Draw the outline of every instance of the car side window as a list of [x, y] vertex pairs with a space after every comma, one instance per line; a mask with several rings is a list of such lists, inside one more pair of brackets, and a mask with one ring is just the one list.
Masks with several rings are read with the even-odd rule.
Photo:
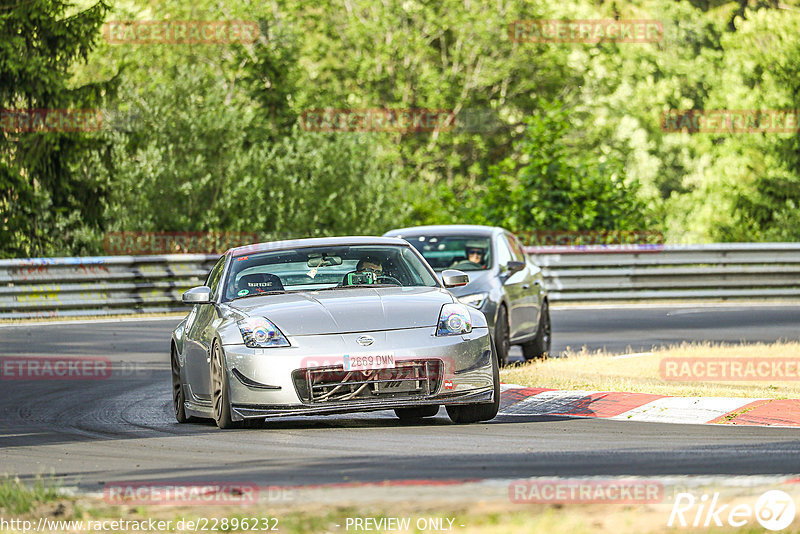
[[225, 256], [222, 256], [215, 265], [210, 272], [205, 285], [211, 288], [211, 292], [212, 296], [216, 296], [217, 290], [222, 274], [225, 263]]
[[513, 256], [515, 261], [525, 261], [525, 256], [524, 251], [516, 237], [510, 234], [506, 234], [506, 238], [510, 247]]
[[496, 240], [497, 259], [500, 266], [503, 267], [507, 265], [509, 261], [512, 261], [513, 257], [505, 238], [502, 234]]

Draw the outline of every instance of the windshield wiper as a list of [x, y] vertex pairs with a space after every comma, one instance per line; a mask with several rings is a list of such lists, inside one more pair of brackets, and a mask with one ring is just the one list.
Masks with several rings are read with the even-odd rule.
[[402, 285], [396, 284], [370, 284], [368, 285], [354, 285], [336, 286], [315, 290], [313, 291], [321, 291], [339, 289], [362, 288], [367, 288], [390, 287], [403, 287]]
[[231, 300], [237, 300], [251, 297], [269, 295], [283, 294], [287, 292], [284, 290], [274, 290], [271, 291], [256, 293], [240, 296], [235, 297], [235, 298]]

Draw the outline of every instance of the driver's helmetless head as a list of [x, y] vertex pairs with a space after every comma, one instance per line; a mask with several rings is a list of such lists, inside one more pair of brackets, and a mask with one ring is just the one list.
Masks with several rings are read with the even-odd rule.
[[484, 251], [481, 249], [475, 248], [471, 248], [467, 250], [467, 256], [468, 260], [476, 263], [480, 263], [483, 261]]
[[360, 260], [357, 265], [356, 270], [359, 271], [365, 271], [382, 272], [382, 263], [377, 259], [369, 257]]
[[478, 264], [483, 264], [486, 250], [482, 244], [473, 242], [471, 243], [467, 243], [465, 247], [466, 256], [468, 261]]

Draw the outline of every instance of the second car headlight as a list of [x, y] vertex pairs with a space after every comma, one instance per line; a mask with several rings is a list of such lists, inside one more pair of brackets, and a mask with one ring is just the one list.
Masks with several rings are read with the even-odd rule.
[[436, 335], [441, 336], [456, 335], [470, 333], [472, 329], [470, 313], [464, 304], [444, 304], [441, 310]]
[[250, 317], [236, 323], [240, 330], [246, 346], [252, 348], [285, 347], [290, 346], [289, 342], [283, 334], [272, 322], [265, 318], [261, 317]]
[[473, 307], [479, 309], [482, 307], [485, 301], [488, 296], [488, 293], [484, 292], [482, 293], [477, 293], [464, 296], [458, 298], [459, 302]]

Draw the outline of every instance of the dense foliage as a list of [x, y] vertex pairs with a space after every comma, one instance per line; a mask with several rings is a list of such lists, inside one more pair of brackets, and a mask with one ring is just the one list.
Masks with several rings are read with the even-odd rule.
[[[104, 198], [111, 184], [103, 182], [87, 164], [92, 154], [103, 148], [92, 133], [66, 131], [36, 132], [31, 125], [21, 124], [13, 114], [4, 113], [0, 122], [0, 256], [23, 256], [48, 252], [71, 252], [79, 247], [86, 234], [99, 231], [104, 223]], [[98, 108], [106, 94], [114, 88], [113, 80], [99, 80], [81, 85], [71, 84], [69, 69], [77, 61], [86, 60], [93, 48], [108, 7], [102, 1], [85, 10], [67, 13], [68, 5], [60, 0], [42, 2], [12, 2], [0, 7], [0, 110], [22, 110], [25, 122], [29, 123], [39, 118], [31, 110]], [[63, 234], [71, 235], [71, 246], [64, 246]]]
[[[101, 253], [105, 231], [255, 231], [278, 236], [376, 234], [400, 225], [467, 222], [504, 225], [517, 232], [549, 230], [642, 230], [663, 232], [672, 242], [800, 240], [800, 137], [797, 132], [666, 131], [663, 118], [669, 110], [800, 110], [800, 7], [769, 1], [640, 0], [626, 3], [583, 0], [535, 5], [522, 0], [501, 0], [489, 3], [458, 0], [373, 2], [369, 0], [343, 0], [318, 6], [301, 0], [209, 2], [127, 0], [111, 3], [68, 5], [61, 0], [32, 0], [0, 6], [0, 109], [103, 109], [104, 124], [100, 131], [30, 132], [0, 126], [0, 257]], [[507, 31], [513, 21], [537, 19], [658, 19], [664, 38], [649, 43], [542, 43], [513, 40]], [[255, 42], [113, 44], [104, 39], [103, 21], [256, 21], [259, 29]], [[454, 127], [399, 131], [309, 132], [303, 113], [324, 109], [362, 110], [376, 108], [448, 110], [458, 117]]]

